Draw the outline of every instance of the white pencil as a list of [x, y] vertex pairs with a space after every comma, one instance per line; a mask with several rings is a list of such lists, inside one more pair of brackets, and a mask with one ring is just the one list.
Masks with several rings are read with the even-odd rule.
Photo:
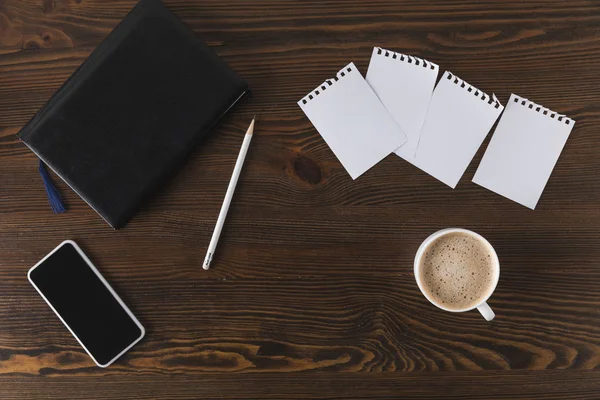
[[203, 270], [208, 270], [214, 254], [226, 217], [243, 165], [252, 137], [254, 128], [255, 118], [253, 118], [244, 138], [233, 172], [218, 218], [207, 252], [203, 265]]

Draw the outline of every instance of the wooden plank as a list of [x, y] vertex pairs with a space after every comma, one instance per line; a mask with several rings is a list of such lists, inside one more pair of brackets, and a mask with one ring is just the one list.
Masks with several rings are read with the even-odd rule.
[[456, 372], [443, 374], [361, 374], [325, 372], [321, 373], [288, 374], [266, 373], [232, 374], [176, 374], [164, 376], [159, 375], [137, 374], [128, 377], [115, 374], [88, 376], [61, 376], [26, 378], [17, 376], [0, 378], [0, 383], [6, 395], [13, 399], [50, 398], [64, 398], [66, 391], [74, 398], [85, 400], [119, 399], [124, 400], [169, 399], [255, 399], [276, 398], [299, 399], [382, 399], [401, 398], [407, 400], [468, 399], [503, 400], [510, 398], [541, 400], [587, 400], [595, 398], [600, 390], [600, 371], [575, 372], [571, 371], [557, 371], [541, 373], [537, 371], [487, 371], [475, 373]]
[[[496, 322], [485, 325], [476, 311], [459, 316], [438, 311], [422, 297], [407, 269], [393, 276], [380, 276], [376, 270], [360, 274], [314, 277], [260, 278], [212, 277], [195, 269], [173, 266], [170, 270], [159, 275], [156, 268], [142, 267], [135, 272], [110, 270], [105, 273], [148, 329], [148, 338], [126, 357], [127, 371], [184, 371], [188, 368], [209, 371], [245, 372], [251, 370], [290, 372], [325, 368], [329, 370], [356, 372], [512, 369], [596, 369], [600, 364], [600, 332], [597, 327], [600, 298], [597, 290], [600, 274], [529, 273], [507, 272], [490, 302], [498, 315]], [[6, 302], [0, 306], [0, 315], [5, 316], [0, 338], [8, 358], [0, 363], [0, 373], [29, 372], [33, 364], [41, 369], [50, 367], [62, 357], [74, 356], [66, 365], [75, 369], [92, 363], [23, 276], [20, 280], [11, 279], [0, 287]], [[156, 261], [165, 270], [165, 263]]]

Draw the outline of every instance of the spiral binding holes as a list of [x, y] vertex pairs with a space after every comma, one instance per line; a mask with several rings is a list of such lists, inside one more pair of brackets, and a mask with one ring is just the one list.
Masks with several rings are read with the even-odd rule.
[[328, 87], [333, 86], [333, 82], [337, 82], [343, 77], [344, 77], [349, 73], [353, 71], [352, 67], [346, 67], [341, 70], [334, 78], [328, 79], [322, 84], [313, 91], [306, 96], [301, 100], [303, 105], [307, 104], [311, 100], [316, 96], [317, 96], [326, 90]]
[[418, 57], [406, 55], [405, 54], [393, 52], [377, 47], [377, 54], [386, 57], [405, 62], [433, 70], [435, 70], [435, 67], [433, 63], [429, 63], [425, 60]]
[[467, 92], [472, 93], [481, 100], [486, 102], [488, 105], [492, 105], [495, 108], [499, 108], [500, 106], [499, 102], [482, 91], [470, 85], [461, 79], [449, 72], [447, 72], [447, 79], [464, 89], [466, 88]]
[[558, 121], [567, 125], [570, 125], [572, 122], [572, 120], [564, 115], [558, 114], [538, 104], [532, 102], [526, 99], [514, 96], [514, 103], [516, 103], [526, 107], [531, 110], [535, 112], [542, 113], [542, 114]]

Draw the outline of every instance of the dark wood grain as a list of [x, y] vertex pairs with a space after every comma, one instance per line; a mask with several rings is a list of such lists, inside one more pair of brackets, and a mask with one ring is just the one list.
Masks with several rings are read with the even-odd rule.
[[[285, 1], [166, 0], [166, 4], [248, 81], [255, 92], [216, 132], [162, 191], [149, 201], [125, 229], [115, 232], [64, 184], [58, 183], [70, 210], [61, 216], [51, 214], [33, 154], [15, 138], [18, 131], [133, 6], [134, 0], [0, 0], [0, 398], [5, 399], [168, 399], [224, 398], [593, 399], [600, 397], [600, 106], [600, 4], [593, 1]], [[481, 148], [456, 190], [451, 190], [393, 155], [353, 182], [295, 103], [298, 99], [351, 60], [365, 73], [373, 45], [428, 58], [505, 102], [512, 91], [574, 118], [577, 123], [536, 211], [525, 209], [470, 182], [486, 145]], [[97, 369], [27, 282], [26, 270], [67, 237], [77, 241], [147, 327], [147, 338], [109, 369]], [[498, 250], [502, 271], [499, 286], [490, 302], [498, 317], [488, 324], [475, 312], [458, 315], [438, 311], [421, 296], [412, 277], [412, 261], [419, 243], [435, 229], [459, 225], [483, 233]], [[255, 135], [212, 269], [205, 273], [200, 267], [246, 126], [253, 114], [259, 114]]]

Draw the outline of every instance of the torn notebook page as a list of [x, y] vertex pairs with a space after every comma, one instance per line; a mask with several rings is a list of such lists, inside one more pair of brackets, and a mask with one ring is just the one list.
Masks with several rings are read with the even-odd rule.
[[534, 210], [538, 202], [557, 161], [574, 125], [575, 121], [516, 95], [512, 94], [473, 179], [475, 183]]
[[338, 72], [335, 78], [327, 80], [298, 102], [299, 105], [336, 156], [353, 179], [358, 177], [406, 142], [406, 137], [402, 130], [386, 109], [352, 62]]
[[408, 139], [406, 143], [395, 151], [397, 155], [410, 162], [413, 160], [423, 125], [439, 71], [438, 65], [423, 59], [375, 47], [372, 54], [366, 78], [367, 81], [387, 109], [406, 134]]
[[413, 164], [450, 187], [455, 188], [475, 154], [502, 111], [503, 107], [495, 97], [491, 97], [451, 73], [446, 71], [434, 90], [422, 129]]

